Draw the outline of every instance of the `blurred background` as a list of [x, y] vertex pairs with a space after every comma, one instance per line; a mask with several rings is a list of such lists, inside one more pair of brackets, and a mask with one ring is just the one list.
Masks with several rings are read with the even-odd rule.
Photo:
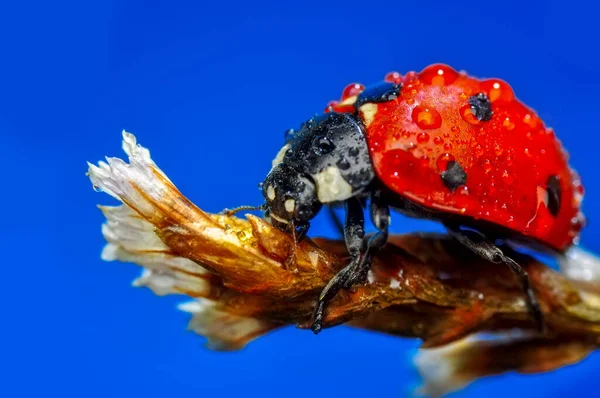
[[[570, 150], [573, 165], [581, 174], [588, 193], [583, 207], [591, 223], [581, 238], [583, 246], [600, 252], [598, 156], [600, 71], [597, 7], [591, 0], [466, 2], [435, 1], [253, 2], [36, 1], [2, 2], [0, 11], [0, 148], [2, 224], [1, 228], [2, 266], [0, 353], [0, 396], [124, 397], [287, 396], [405, 396], [420, 382], [410, 360], [419, 342], [388, 337], [340, 327], [319, 334], [287, 328], [257, 340], [240, 353], [215, 353], [204, 349], [202, 338], [185, 331], [188, 316], [174, 308], [183, 298], [154, 296], [150, 291], [129, 286], [140, 270], [133, 265], [101, 262], [99, 255], [104, 243], [99, 229], [103, 219], [95, 204], [115, 204], [107, 195], [95, 193], [86, 177], [86, 161], [96, 162], [106, 156], [122, 156], [120, 130], [132, 131], [179, 188], [199, 206], [212, 212], [237, 205], [262, 203], [257, 186], [269, 170], [271, 160], [282, 144], [284, 131], [320, 111], [350, 82], [378, 82], [388, 71], [419, 71], [430, 63], [442, 62], [480, 77], [499, 77], [511, 83], [518, 97], [536, 110]], [[481, 380], [453, 397], [552, 397], [594, 395], [600, 356], [594, 354], [582, 363], [550, 374], [527, 376], [512, 374]], [[395, 216], [393, 226], [395, 233], [439, 227]], [[334, 232], [323, 215], [315, 223], [311, 234], [331, 236]]]

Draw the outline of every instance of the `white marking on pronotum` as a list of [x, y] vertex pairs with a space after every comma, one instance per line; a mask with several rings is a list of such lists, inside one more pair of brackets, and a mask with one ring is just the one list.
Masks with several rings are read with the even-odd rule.
[[272, 162], [272, 168], [274, 168], [281, 163], [282, 163], [286, 153], [289, 150], [291, 146], [290, 144], [286, 144], [286, 145], [282, 147], [275, 157]]
[[333, 166], [331, 166], [313, 176], [317, 186], [317, 194], [318, 198], [321, 203], [327, 203], [345, 200], [352, 196], [352, 188], [350, 184], [344, 180], [338, 168]]
[[286, 211], [290, 213], [294, 212], [295, 206], [295, 200], [293, 199], [287, 199], [284, 203], [284, 204]]
[[276, 195], [274, 188], [271, 184], [267, 189], [267, 197], [272, 201], [275, 199]]
[[372, 122], [376, 114], [378, 109], [378, 105], [374, 103], [366, 103], [360, 107], [359, 110], [362, 115], [363, 120], [365, 125], [365, 127], [370, 127], [369, 126]]

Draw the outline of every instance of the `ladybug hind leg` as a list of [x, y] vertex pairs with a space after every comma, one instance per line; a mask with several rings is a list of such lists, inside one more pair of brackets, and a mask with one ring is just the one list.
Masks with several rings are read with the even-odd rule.
[[509, 266], [512, 271], [519, 279], [523, 291], [527, 298], [527, 302], [530, 312], [540, 331], [545, 332], [545, 326], [543, 314], [536, 296], [532, 288], [528, 274], [523, 267], [511, 258], [505, 255], [501, 249], [494, 243], [486, 238], [481, 234], [475, 231], [469, 230], [462, 230], [459, 226], [447, 223], [445, 226], [450, 236], [482, 258], [493, 263], [502, 263]]
[[386, 244], [388, 236], [389, 216], [389, 207], [381, 201], [378, 191], [371, 196], [371, 218], [378, 231], [366, 241], [365, 236], [363, 207], [360, 199], [354, 197], [349, 199], [345, 202], [346, 220], [343, 229], [346, 245], [351, 258], [350, 263], [333, 277], [321, 292], [314, 312], [313, 323], [311, 328], [316, 335], [321, 331], [325, 308], [328, 302], [342, 289], [350, 290], [354, 285], [365, 281], [372, 263], [374, 253]]

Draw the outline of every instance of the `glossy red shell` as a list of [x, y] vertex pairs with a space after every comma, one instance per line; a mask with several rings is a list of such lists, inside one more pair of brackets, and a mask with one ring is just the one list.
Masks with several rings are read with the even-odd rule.
[[[431, 65], [418, 74], [411, 72], [403, 76], [397, 73], [389, 73], [385, 80], [403, 84], [400, 96], [394, 100], [369, 105], [371, 109], [361, 107], [359, 113], [366, 127], [372, 161], [377, 175], [394, 192], [426, 207], [489, 222], [509, 229], [558, 250], [564, 250], [576, 240], [585, 221], [580, 211], [583, 189], [578, 176], [569, 166], [568, 157], [552, 130], [547, 128], [533, 110], [516, 99], [510, 85], [498, 79], [477, 79], [456, 71], [445, 65]], [[452, 191], [443, 183], [441, 176], [450, 160], [458, 162], [467, 175], [466, 183]], [[493, 114], [490, 121], [480, 121], [473, 115], [468, 98], [483, 92], [491, 101]], [[560, 184], [559, 211], [554, 216], [548, 209], [547, 183], [550, 176], [556, 176]]]

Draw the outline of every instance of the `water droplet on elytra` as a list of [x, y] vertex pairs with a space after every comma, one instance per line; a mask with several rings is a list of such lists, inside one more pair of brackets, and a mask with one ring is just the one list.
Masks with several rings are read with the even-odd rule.
[[498, 156], [502, 155], [503, 151], [503, 149], [500, 145], [496, 143], [494, 146], [494, 151], [497, 156]]
[[484, 154], [484, 150], [482, 146], [478, 144], [478, 145], [475, 146], [475, 155], [478, 156], [478, 157], [483, 155]]
[[492, 161], [491, 163], [490, 159], [485, 159], [483, 167], [484, 167], [484, 171], [487, 173], [491, 172], [493, 168]]
[[439, 145], [441, 145], [445, 142], [444, 141], [441, 137], [437, 136], [433, 138], [435, 139], [433, 140], [434, 144]]
[[364, 85], [357, 83], [352, 83], [354, 84], [350, 84], [344, 88], [341, 99], [344, 100], [357, 95], [364, 91], [365, 87]]
[[443, 172], [447, 170], [448, 161], [449, 162], [455, 160], [454, 156], [452, 154], [448, 153], [444, 153], [438, 157], [437, 162], [436, 160], [436, 165], [439, 171]]
[[514, 129], [515, 125], [510, 119], [508, 116], [503, 122], [503, 126], [509, 131]]
[[417, 142], [422, 143], [428, 142], [430, 137], [429, 136], [427, 133], [423, 132], [417, 135]]
[[454, 69], [447, 65], [441, 64], [435, 64], [429, 66], [422, 70], [418, 77], [424, 82], [422, 83], [441, 86], [447, 86], [453, 83], [458, 77], [458, 73]]
[[437, 110], [431, 107], [419, 105], [414, 108], [412, 112], [412, 118], [415, 123], [422, 129], [435, 129], [440, 127], [442, 123], [442, 120], [441, 116]]
[[508, 103], [514, 101], [514, 93], [511, 87], [505, 82], [499, 79], [490, 79], [481, 83], [481, 87], [484, 92], [486, 92], [490, 102], [495, 103]]
[[387, 74], [384, 79], [387, 82], [398, 84], [402, 82], [402, 75], [398, 72], [394, 71]]
[[481, 121], [477, 119], [475, 111], [472, 105], [468, 103], [466, 103], [461, 106], [460, 111], [459, 111], [462, 118], [464, 120], [470, 124], [474, 125], [478, 125], [482, 122]]
[[502, 179], [505, 183], [510, 185], [511, 184], [515, 181], [514, 180], [512, 176], [507, 170], [504, 170], [503, 174], [502, 175]]

